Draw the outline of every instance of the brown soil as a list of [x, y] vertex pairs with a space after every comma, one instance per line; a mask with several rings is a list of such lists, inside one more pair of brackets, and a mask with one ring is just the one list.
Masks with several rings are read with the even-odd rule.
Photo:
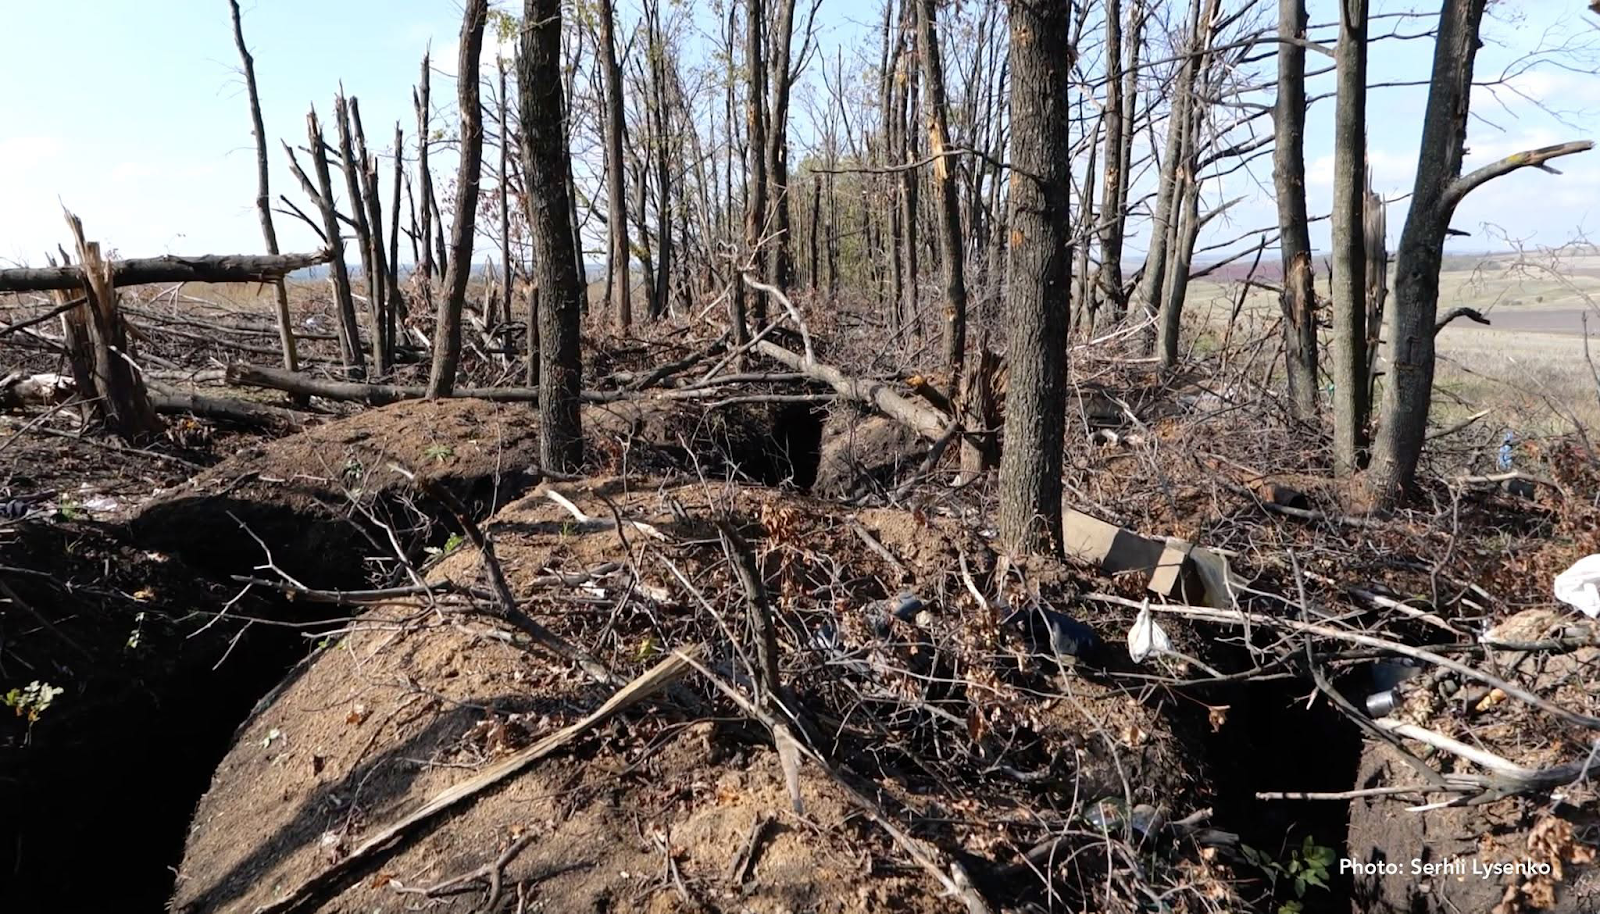
[[[723, 638], [700, 598], [735, 620], [741, 611], [709, 517], [730, 510], [758, 550], [782, 616], [788, 680], [839, 741], [834, 756], [918, 836], [996, 869], [1052, 833], [1032, 809], [1064, 822], [1102, 796], [1188, 813], [1203, 797], [1201, 765], [1174, 737], [1159, 705], [1068, 672], [1063, 698], [1043, 702], [1024, 698], [1047, 673], [965, 595], [957, 570], [962, 554], [985, 576], [991, 560], [969, 531], [953, 522], [891, 509], [863, 510], [856, 519], [901, 563], [904, 576], [862, 544], [836, 506], [766, 489], [621, 479], [556, 486], [592, 517], [646, 520], [671, 541], [581, 524], [537, 490], [503, 509], [487, 524], [506, 574], [529, 611], [627, 676], [644, 669], [664, 645]], [[948, 911], [952, 903], [828, 782], [806, 768], [803, 816], [790, 809], [776, 760], [758, 733], [739, 723], [689, 723], [668, 703], [609, 724], [406, 841], [324, 903], [321, 910], [356, 911], [422, 901], [407, 890], [433, 886], [495, 860], [516, 836], [531, 830], [539, 836], [505, 868], [506, 886], [524, 884], [532, 910], [689, 910], [685, 893], [706, 911]], [[245, 724], [196, 813], [174, 901], [180, 911], [247, 911], [294, 888], [422, 800], [596, 706], [607, 691], [511, 643], [461, 606], [392, 606], [372, 611], [348, 634], [322, 651]], [[831, 619], [849, 633], [864, 601], [896, 592], [902, 583], [924, 596], [934, 613], [924, 641], [894, 639], [876, 650], [886, 661], [880, 687], [905, 702], [921, 690], [891, 672], [900, 665], [959, 664], [968, 689], [926, 701], [959, 711], [960, 728], [866, 704], [804, 644]], [[537, 583], [535, 578], [632, 560], [645, 599], [618, 605], [615, 577], [601, 591]], [[728, 865], [762, 814], [774, 814], [778, 824], [742, 887], [729, 879]], [[994, 772], [974, 782], [938, 755], [971, 747], [999, 766], [1032, 773], [1025, 784]], [[480, 584], [480, 558], [469, 548], [445, 557], [431, 576]], [[436, 898], [432, 910], [477, 910], [487, 895], [481, 880], [468, 891]], [[699, 598], [678, 585], [668, 562], [698, 583]], [[683, 888], [671, 879], [659, 835], [668, 842]], [[1083, 860], [1093, 860], [1099, 842], [1087, 831]], [[1006, 890], [1027, 892], [1028, 876]]]

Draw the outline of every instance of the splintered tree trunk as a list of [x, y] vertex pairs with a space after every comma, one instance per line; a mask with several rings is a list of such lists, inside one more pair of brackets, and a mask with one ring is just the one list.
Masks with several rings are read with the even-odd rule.
[[[917, 157], [916, 141], [919, 100], [917, 89], [917, 68], [903, 55], [902, 60], [903, 69], [899, 97], [899, 131], [901, 164], [907, 166], [900, 171], [901, 189], [901, 255], [903, 260], [902, 321], [909, 323], [914, 333], [921, 337], [922, 327], [918, 301], [919, 284], [918, 241], [919, 184], [915, 169], [909, 167]], [[921, 0], [902, 0], [902, 31], [909, 31], [913, 26], [915, 14], [913, 5]]]
[[939, 216], [937, 224], [942, 265], [944, 309], [944, 356], [953, 380], [960, 377], [965, 352], [967, 299], [964, 272], [964, 238], [962, 234], [958, 190], [951, 174], [957, 163], [943, 155], [949, 147], [946, 90], [938, 40], [936, 0], [917, 0], [917, 22], [929, 142], [929, 155], [936, 157], [932, 163], [932, 178]]
[[[108, 429], [129, 442], [141, 442], [159, 433], [163, 426], [151, 403], [142, 376], [135, 365], [125, 322], [119, 310], [110, 261], [103, 260], [99, 244], [86, 240], [80, 219], [69, 213], [65, 215], [75, 240], [83, 279], [84, 302], [63, 314], [62, 326], [79, 395], [89, 404], [89, 414], [103, 421]], [[58, 302], [65, 303], [70, 293], [57, 291]]]
[[1367, 403], [1375, 403], [1378, 355], [1381, 342], [1388, 288], [1388, 264], [1386, 206], [1382, 198], [1371, 190], [1372, 171], [1368, 167], [1365, 174], [1363, 225], [1365, 248], [1365, 290], [1367, 341], [1365, 360], [1367, 372]]
[[429, 387], [429, 398], [449, 396], [453, 391], [460, 358], [462, 313], [472, 269], [472, 259], [481, 172], [483, 132], [479, 87], [479, 65], [488, 9], [487, 0], [466, 0], [460, 36], [458, 67], [458, 104], [460, 123], [460, 157], [457, 174], [455, 210], [445, 284], [446, 296], [440, 302], [436, 324]]
[[346, 375], [351, 379], [364, 379], [367, 372], [359, 335], [359, 324], [354, 304], [344, 246], [340, 236], [340, 226], [323, 135], [314, 108], [308, 113], [307, 124], [310, 154], [317, 183], [313, 194], [311, 186], [305, 187], [323, 215], [324, 231], [332, 258], [330, 265], [339, 318], [339, 336]]
[[[766, 123], [765, 87], [767, 77], [764, 56], [763, 32], [765, 17], [763, 0], [746, 0], [746, 54], [747, 100], [746, 104], [748, 197], [746, 209], [746, 245], [751, 267], [758, 278], [765, 279], [763, 266], [766, 225], [768, 181], [766, 171]], [[753, 317], [757, 328], [764, 327], [767, 321], [766, 297], [758, 295], [753, 300]], [[733, 280], [736, 286], [743, 286], [736, 275]]]
[[[246, 45], [242, 30], [241, 13], [238, 0], [229, 0], [235, 42], [241, 58], [257, 155], [257, 187], [256, 206], [268, 255], [278, 255], [279, 249], [270, 204], [269, 171], [268, 153], [252, 56]], [[278, 328], [284, 367], [290, 371], [298, 371], [298, 360], [286, 288], [281, 279], [273, 283]]]
[[353, 145], [348, 101], [342, 94], [335, 97], [334, 112], [341, 168], [345, 178], [346, 192], [351, 212], [350, 222], [355, 232], [368, 299], [368, 317], [373, 353], [373, 370], [376, 376], [382, 377], [388, 370], [382, 347], [382, 316], [383, 282], [375, 266], [370, 222], [363, 201], [360, 184], [363, 165], [357, 161]]
[[1115, 233], [1118, 262], [1116, 266], [1118, 285], [1114, 292], [1112, 315], [1113, 322], [1119, 322], [1126, 316], [1128, 296], [1121, 275], [1121, 258], [1125, 239], [1134, 141], [1137, 123], [1138, 83], [1143, 31], [1146, 13], [1142, 0], [1135, 0], [1129, 12], [1128, 32], [1124, 37], [1128, 63], [1123, 72], [1121, 136], [1120, 160], [1122, 164], [1122, 171], [1117, 185], [1115, 202], [1107, 201], [1115, 216], [1111, 228]]
[[1001, 543], [1012, 550], [1060, 552], [1062, 536], [1062, 461], [1065, 407], [1065, 358], [1068, 317], [1066, 303], [1070, 288], [1070, 177], [1069, 133], [1070, 63], [1058, 43], [1071, 26], [1071, 0], [1035, 0], [1010, 7], [1011, 100], [1013, 184], [1010, 196], [1010, 274], [1006, 289], [1010, 370], [1000, 474], [998, 530]]
[[613, 305], [619, 327], [626, 331], [632, 324], [631, 273], [631, 251], [628, 238], [623, 151], [624, 117], [621, 70], [618, 62], [615, 45], [613, 0], [600, 0], [596, 6], [599, 23], [599, 47], [605, 96], [605, 122], [606, 168], [608, 199], [608, 222], [612, 277], [610, 285]]
[[1339, 476], [1348, 476], [1360, 470], [1366, 453], [1370, 405], [1367, 401], [1365, 279], [1365, 247], [1363, 227], [1364, 192], [1363, 179], [1366, 149], [1365, 113], [1367, 0], [1342, 0], [1340, 7], [1340, 32], [1336, 52], [1337, 88], [1333, 190], [1331, 215], [1333, 359], [1332, 374], [1334, 406], [1334, 467]]
[[1306, 110], [1305, 77], [1305, 49], [1294, 41], [1305, 38], [1307, 19], [1305, 0], [1279, 0], [1277, 97], [1274, 113], [1275, 136], [1273, 177], [1277, 202], [1283, 282], [1280, 302], [1287, 377], [1291, 406], [1296, 418], [1310, 421], [1317, 416], [1318, 351], [1314, 305], [1314, 290], [1305, 185], [1304, 136]]
[[525, 0], [521, 47], [517, 62], [525, 197], [533, 254], [535, 286], [538, 290], [540, 447], [543, 466], [561, 472], [576, 471], [582, 463], [583, 444], [580, 411], [581, 369], [579, 331], [581, 289], [576, 269], [575, 241], [570, 221], [571, 205], [568, 195], [565, 134], [562, 126], [561, 37], [561, 0]]
[[421, 205], [419, 242], [421, 246], [420, 260], [418, 267], [427, 299], [427, 304], [431, 306], [431, 294], [429, 290], [434, 272], [434, 264], [431, 246], [432, 228], [432, 211], [430, 207], [432, 196], [432, 185], [428, 154], [431, 138], [430, 119], [431, 113], [430, 104], [431, 71], [429, 54], [425, 53], [421, 63], [419, 83], [412, 95], [418, 123], [418, 176], [417, 195], [420, 199]]
[[371, 266], [376, 283], [372, 348], [375, 366], [380, 375], [386, 373], [392, 360], [394, 315], [401, 297], [396, 276], [390, 268], [385, 248], [377, 157], [369, 154], [357, 99], [351, 98], [349, 113], [355, 137], [355, 150], [360, 172], [361, 202], [365, 208], [371, 254]]
[[397, 318], [406, 312], [404, 300], [398, 293], [399, 283], [399, 264], [401, 225], [401, 195], [404, 176], [404, 155], [403, 132], [398, 120], [395, 127], [394, 158], [392, 177], [391, 216], [388, 258], [391, 286], [397, 292], [387, 315], [385, 332], [387, 346], [392, 353], [394, 347]]
[[[895, 0], [884, 0], [884, 16], [882, 28], [881, 81], [881, 108], [880, 167], [888, 167], [899, 147], [899, 131], [895, 114], [895, 79], [900, 51], [899, 33], [894, 27]], [[894, 175], [884, 175], [883, 211], [888, 228], [889, 244], [875, 246], [872, 250], [882, 250], [887, 264], [886, 274], [889, 282], [886, 303], [892, 329], [899, 331], [901, 324], [900, 317], [902, 276], [899, 257], [901, 230], [898, 196], [899, 181]], [[871, 224], [871, 207], [864, 207], [864, 219]]]

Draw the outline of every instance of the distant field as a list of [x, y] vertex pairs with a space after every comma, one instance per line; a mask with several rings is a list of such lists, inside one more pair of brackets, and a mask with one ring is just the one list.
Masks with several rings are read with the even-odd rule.
[[[1592, 353], [1600, 365], [1600, 256], [1570, 256], [1535, 264], [1517, 264], [1510, 256], [1492, 256], [1477, 261], [1454, 258], [1441, 278], [1439, 309], [1441, 314], [1455, 307], [1476, 308], [1493, 322], [1488, 327], [1460, 318], [1439, 334], [1433, 423], [1444, 426], [1487, 408], [1495, 412], [1485, 421], [1529, 435], [1571, 431], [1574, 420], [1588, 428], [1600, 428], [1600, 388], [1584, 352], [1585, 320]], [[1239, 282], [1206, 279], [1191, 284], [1188, 311], [1197, 326], [1222, 327], [1238, 302]], [[1276, 295], [1253, 288], [1243, 301], [1240, 326], [1234, 335], [1262, 332], [1278, 318]], [[1327, 276], [1318, 276], [1318, 295], [1327, 295]]]

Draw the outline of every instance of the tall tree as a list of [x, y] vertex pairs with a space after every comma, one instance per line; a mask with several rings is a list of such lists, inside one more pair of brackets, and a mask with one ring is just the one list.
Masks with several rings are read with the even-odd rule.
[[[229, 0], [230, 11], [236, 47], [240, 54], [257, 154], [257, 188], [256, 205], [267, 253], [272, 255], [280, 254], [270, 206], [269, 171], [268, 153], [252, 56], [247, 48], [242, 30], [241, 13], [238, 0]], [[281, 278], [273, 282], [277, 321], [284, 368], [290, 371], [298, 371], [298, 360], [285, 283]]]
[[623, 100], [622, 72], [616, 55], [613, 0], [599, 0], [597, 7], [599, 19], [599, 47], [605, 98], [605, 132], [610, 252], [612, 301], [619, 326], [625, 330], [632, 324], [631, 273], [631, 250], [628, 238], [623, 151], [625, 126]]
[[1015, 0], [1010, 7], [1010, 54], [1013, 187], [1010, 196], [1010, 272], [1006, 292], [1010, 371], [1000, 475], [998, 530], [1002, 544], [1015, 550], [1059, 552], [1062, 536], [1062, 461], [1065, 407], [1065, 360], [1070, 284], [1069, 56], [1062, 53], [1071, 25], [1071, 0]]
[[460, 123], [460, 156], [457, 175], [455, 208], [445, 285], [446, 296], [440, 301], [436, 324], [428, 394], [429, 398], [449, 396], [453, 391], [460, 356], [462, 315], [471, 271], [481, 170], [483, 135], [479, 65], [488, 9], [487, 0], [466, 0], [460, 36], [458, 66], [458, 103]]
[[1283, 285], [1280, 295], [1287, 376], [1293, 415], [1302, 420], [1314, 419], [1317, 413], [1318, 356], [1312, 267], [1305, 185], [1304, 141], [1306, 109], [1304, 41], [1308, 16], [1304, 0], [1279, 0], [1277, 71], [1277, 97], [1274, 109], [1274, 188], [1277, 200]]
[[1098, 236], [1100, 251], [1100, 263], [1094, 294], [1096, 305], [1092, 310], [1098, 312], [1108, 303], [1113, 314], [1120, 316], [1122, 277], [1122, 220], [1118, 211], [1126, 178], [1126, 165], [1123, 159], [1122, 121], [1124, 117], [1121, 0], [1105, 0], [1106, 40], [1104, 55], [1106, 63], [1106, 96], [1103, 119], [1105, 159], [1103, 169], [1102, 203]]
[[564, 109], [561, 75], [561, 0], [526, 0], [518, 66], [518, 82], [526, 213], [533, 250], [533, 279], [539, 294], [540, 365], [539, 394], [541, 460], [546, 467], [559, 471], [574, 471], [581, 465], [583, 445], [580, 414], [581, 362], [579, 324], [581, 295], [567, 181], [568, 152], [562, 114]]
[[960, 376], [965, 350], [967, 300], [964, 273], [964, 248], [958, 192], [951, 172], [957, 163], [945, 156], [949, 146], [948, 114], [943, 64], [939, 49], [936, 0], [917, 0], [918, 49], [922, 67], [924, 108], [927, 119], [934, 192], [939, 210], [937, 224], [942, 265], [944, 308], [944, 357], [954, 379]]
[[429, 205], [433, 195], [431, 172], [428, 161], [431, 138], [430, 122], [431, 118], [431, 54], [426, 51], [421, 61], [419, 83], [413, 91], [413, 101], [418, 124], [418, 182], [417, 193], [421, 203], [419, 238], [413, 238], [421, 247], [418, 269], [423, 282], [424, 294], [431, 305], [431, 285], [434, 268], [434, 261], [431, 247], [432, 225], [432, 211]]
[[772, 31], [769, 36], [771, 85], [769, 95], [769, 114], [766, 125], [766, 170], [768, 181], [769, 227], [775, 238], [768, 255], [768, 276], [774, 285], [787, 293], [792, 280], [793, 266], [787, 159], [787, 126], [789, 103], [794, 75], [791, 71], [791, 48], [796, 0], [780, 0]]
[[[765, 62], [763, 32], [765, 21], [765, 6], [763, 0], [745, 0], [746, 18], [745, 52], [747, 87], [746, 108], [747, 138], [746, 151], [748, 192], [746, 206], [746, 245], [751, 267], [760, 278], [762, 274], [764, 236], [767, 228], [766, 119], [765, 89], [767, 76]], [[753, 302], [753, 316], [758, 329], [767, 323], [765, 297], [757, 295]], [[736, 275], [733, 279], [735, 285], [743, 285]]]
[[1486, 0], [1444, 0], [1440, 13], [1428, 101], [1426, 107], [1415, 183], [1398, 249], [1389, 367], [1381, 422], [1365, 487], [1376, 509], [1389, 510], [1413, 484], [1425, 437], [1434, 375], [1437, 308], [1443, 247], [1454, 211], [1468, 193], [1492, 179], [1528, 166], [1544, 168], [1550, 159], [1592, 149], [1592, 141], [1572, 142], [1517, 153], [1462, 176], [1462, 170], [1475, 57]]
[[1333, 198], [1331, 214], [1333, 359], [1332, 372], [1335, 429], [1333, 462], [1337, 473], [1345, 477], [1359, 470], [1365, 457], [1370, 406], [1367, 400], [1365, 356], [1366, 351], [1365, 248], [1363, 224], [1366, 135], [1365, 113], [1368, 0], [1340, 0], [1339, 36], [1335, 51], [1337, 97], [1335, 119]]

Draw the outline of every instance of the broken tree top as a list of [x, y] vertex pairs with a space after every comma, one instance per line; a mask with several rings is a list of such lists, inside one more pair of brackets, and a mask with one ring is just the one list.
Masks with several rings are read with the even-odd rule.
[[[293, 271], [325, 263], [330, 259], [326, 250], [320, 252], [276, 255], [239, 255], [169, 256], [111, 261], [112, 285], [119, 286], [172, 282], [256, 282], [280, 279]], [[43, 268], [20, 268], [0, 270], [0, 292], [17, 292], [80, 289], [85, 283], [81, 266], [71, 265]]]

